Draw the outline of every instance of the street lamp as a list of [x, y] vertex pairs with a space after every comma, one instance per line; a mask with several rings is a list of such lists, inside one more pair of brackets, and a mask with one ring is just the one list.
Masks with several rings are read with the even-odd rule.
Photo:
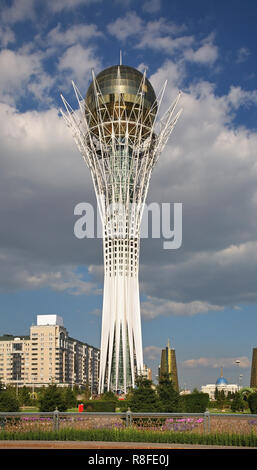
[[[240, 360], [236, 360], [235, 363], [237, 364], [238, 368], [238, 373], [239, 375], [239, 370]], [[238, 392], [240, 389], [240, 377], [238, 377]]]
[[240, 385], [242, 382], [243, 375], [241, 373], [239, 376], [239, 388], [241, 388], [241, 385]]

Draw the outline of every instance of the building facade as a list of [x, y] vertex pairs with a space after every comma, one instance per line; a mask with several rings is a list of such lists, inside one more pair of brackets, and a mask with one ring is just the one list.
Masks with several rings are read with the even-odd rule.
[[252, 358], [251, 371], [250, 387], [253, 388], [257, 388], [257, 348], [253, 348]]
[[97, 393], [98, 389], [100, 353], [99, 349], [69, 337], [68, 332], [64, 326], [62, 318], [56, 315], [37, 315], [37, 324], [30, 327], [30, 336], [16, 336], [8, 335], [0, 336], [0, 378], [3, 383], [19, 386], [28, 386], [33, 387], [46, 386], [53, 383], [64, 386], [71, 386], [75, 385], [82, 386], [88, 385], [91, 389], [92, 393]]
[[215, 400], [215, 392], [217, 388], [217, 391], [224, 391], [225, 395], [228, 395], [229, 391], [231, 393], [235, 393], [239, 391], [239, 386], [236, 384], [229, 384], [227, 380], [227, 379], [224, 378], [223, 373], [223, 368], [221, 368], [221, 373], [215, 384], [208, 384], [204, 386], [201, 387], [201, 392], [206, 393], [208, 393], [211, 400]]
[[176, 353], [174, 348], [170, 348], [170, 343], [169, 340], [166, 348], [162, 350], [161, 355], [161, 363], [159, 369], [159, 379], [161, 379], [164, 374], [168, 374], [169, 378], [172, 382], [175, 390], [179, 393], [179, 387], [178, 376], [176, 360]]
[[74, 112], [66, 100], [62, 97], [66, 110], [63, 116], [91, 173], [103, 227], [104, 269], [104, 285], [101, 344], [99, 391], [110, 390], [120, 393], [126, 393], [128, 389], [135, 386], [136, 376], [144, 373], [138, 276], [139, 266], [140, 227], [143, 210], [152, 171], [164, 146], [180, 114], [173, 115], [179, 96], [160, 121], [156, 121], [165, 86], [157, 98], [151, 84], [144, 74], [134, 68], [120, 64], [106, 69], [94, 76], [84, 100], [74, 84], [75, 92], [79, 106], [79, 112]]

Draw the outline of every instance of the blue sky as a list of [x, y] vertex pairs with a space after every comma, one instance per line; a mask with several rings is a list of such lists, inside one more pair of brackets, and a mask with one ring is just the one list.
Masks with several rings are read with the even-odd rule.
[[0, 333], [27, 334], [37, 314], [54, 313], [61, 315], [71, 336], [95, 345], [100, 346], [101, 309], [103, 280], [101, 240], [76, 240], [73, 234], [75, 204], [82, 201], [96, 203], [90, 176], [58, 111], [61, 105], [60, 92], [75, 106], [71, 83], [73, 78], [83, 95], [89, 86], [92, 67], [97, 72], [119, 62], [119, 50], [123, 50], [123, 63], [147, 71], [147, 75], [156, 90], [168, 79], [164, 107], [168, 106], [181, 88], [183, 113], [153, 173], [148, 196], [148, 202], [183, 202], [183, 244], [179, 250], [163, 250], [162, 240], [141, 240], [140, 279], [144, 360], [156, 373], [162, 349], [169, 338], [176, 349], [180, 386], [194, 387], [215, 381], [222, 365], [228, 381], [235, 383], [239, 374], [234, 361], [239, 358], [243, 384], [249, 385], [252, 348], [257, 346], [257, 222], [257, 169], [256, 156], [257, 140], [256, 33], [257, 7], [253, 1], [185, 1], [151, 0], [147, 1], [67, 0], [2, 0], [0, 16], [0, 137], [1, 141], [0, 204]]

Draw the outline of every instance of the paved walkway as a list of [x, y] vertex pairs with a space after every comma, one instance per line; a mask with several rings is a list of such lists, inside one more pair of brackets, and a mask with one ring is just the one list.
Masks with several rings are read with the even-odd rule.
[[0, 449], [254, 449], [250, 447], [215, 446], [182, 444], [171, 444], [149, 443], [113, 442], [89, 441], [9, 441], [0, 441]]

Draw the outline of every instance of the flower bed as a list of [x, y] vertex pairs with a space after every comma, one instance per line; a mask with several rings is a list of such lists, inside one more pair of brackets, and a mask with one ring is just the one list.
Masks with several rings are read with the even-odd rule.
[[[203, 434], [208, 432], [245, 435], [250, 433], [257, 434], [257, 420], [249, 417], [218, 416], [212, 415], [208, 418], [198, 417], [180, 417], [168, 418], [145, 416], [138, 417], [132, 415], [132, 419], [130, 423], [130, 428], [137, 430], [169, 432], [193, 434]], [[115, 429], [117, 430], [126, 428], [126, 419], [119, 416], [91, 416], [86, 413], [81, 413], [81, 415], [67, 415], [69, 416], [59, 415], [58, 430], [73, 429], [77, 431], [82, 430], [102, 430]], [[53, 416], [18, 416], [1, 418], [0, 423], [0, 431], [18, 432], [37, 431], [52, 431], [55, 427], [55, 422]]]

